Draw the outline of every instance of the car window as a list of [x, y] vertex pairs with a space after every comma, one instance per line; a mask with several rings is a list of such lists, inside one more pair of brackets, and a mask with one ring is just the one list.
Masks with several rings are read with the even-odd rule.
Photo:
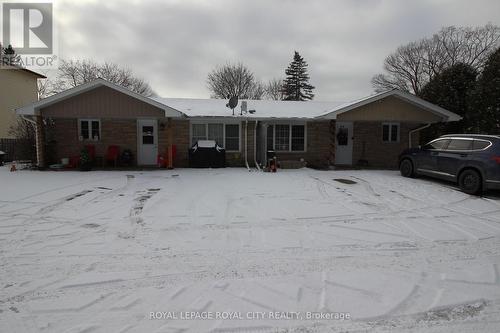
[[472, 144], [473, 140], [467, 139], [451, 139], [451, 140], [446, 149], [447, 150], [457, 150], [455, 151], [471, 150], [472, 148]]
[[446, 147], [451, 140], [449, 139], [440, 139], [430, 142], [424, 146], [424, 149], [431, 149], [440, 150], [446, 148]]
[[484, 140], [474, 140], [473, 143], [472, 149], [475, 150], [481, 150], [487, 148], [490, 144], [491, 146], [491, 142]]

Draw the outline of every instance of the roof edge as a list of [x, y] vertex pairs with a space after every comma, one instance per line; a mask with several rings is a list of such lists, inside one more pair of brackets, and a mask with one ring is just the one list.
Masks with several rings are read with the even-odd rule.
[[444, 122], [460, 121], [462, 117], [454, 113], [427, 101], [415, 95], [395, 89], [388, 90], [378, 93], [353, 102], [337, 109], [328, 112], [317, 117], [323, 119], [336, 119], [337, 115], [341, 114], [390, 96], [395, 96], [405, 100], [411, 103], [419, 106], [433, 113], [442, 117]]
[[66, 90], [38, 101], [19, 108], [15, 110], [18, 115], [36, 115], [39, 109], [45, 107], [49, 106], [58, 102], [80, 94], [101, 86], [105, 86], [120, 92], [154, 106], [164, 110], [166, 117], [181, 117], [185, 116], [183, 113], [169, 106], [159, 102], [153, 99], [139, 94], [135, 92], [101, 78], [99, 78], [94, 80]]

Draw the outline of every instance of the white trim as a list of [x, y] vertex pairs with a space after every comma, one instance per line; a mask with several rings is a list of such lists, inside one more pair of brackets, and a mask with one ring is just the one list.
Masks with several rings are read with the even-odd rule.
[[[78, 126], [78, 140], [84, 142], [98, 142], [102, 140], [102, 129], [101, 120], [97, 118], [78, 118], [77, 122]], [[99, 124], [99, 138], [98, 140], [94, 140], [94, 139], [90, 137], [92, 133], [92, 121], [97, 121]], [[81, 122], [84, 122], [82, 121], [88, 122], [89, 138], [87, 139], [81, 137]]]
[[393, 90], [385, 91], [344, 105], [317, 117], [317, 119], [336, 119], [338, 115], [371, 103], [380, 100], [389, 96], [394, 96], [407, 101], [437, 115], [442, 117], [444, 122], [458, 121], [462, 119], [462, 117], [456, 114], [411, 94], [394, 89]]
[[201, 124], [205, 125], [205, 138], [208, 139], [208, 124], [223, 124], [223, 141], [224, 149], [226, 144], [226, 125], [238, 125], [238, 129], [239, 133], [238, 138], [238, 150], [226, 150], [226, 152], [231, 153], [237, 153], [241, 152], [242, 146], [241, 138], [242, 136], [242, 128], [241, 119], [225, 119], [203, 118], [198, 118], [194, 119], [190, 119], [189, 126], [189, 144], [191, 148], [193, 135], [192, 128], [192, 124]]
[[39, 113], [39, 109], [49, 106], [58, 102], [91, 90], [101, 86], [105, 86], [120, 92], [163, 110], [165, 113], [165, 117], [183, 117], [184, 114], [151, 98], [146, 97], [123, 87], [110, 82], [100, 78], [95, 80], [64, 91], [15, 110], [18, 115], [36, 115]]
[[[382, 142], [385, 143], [400, 143], [401, 127], [399, 122], [382, 122]], [[383, 128], [385, 125], [389, 126], [388, 140], [386, 141], [384, 140], [383, 135]], [[397, 140], [395, 141], [392, 140], [392, 126], [393, 126], [396, 125], [398, 129], [397, 130]]]

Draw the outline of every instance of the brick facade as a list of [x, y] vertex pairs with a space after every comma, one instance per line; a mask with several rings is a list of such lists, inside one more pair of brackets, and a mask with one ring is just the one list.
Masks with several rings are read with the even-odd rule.
[[[369, 167], [382, 168], [398, 168], [398, 156], [404, 149], [408, 148], [409, 142], [409, 132], [419, 126], [419, 124], [400, 122], [400, 135], [399, 142], [382, 142], [382, 122], [356, 121], [353, 125], [353, 133], [354, 137], [353, 144], [353, 165], [358, 165], [360, 160], [366, 160]], [[418, 132], [412, 135], [412, 142], [418, 142]]]
[[110, 119], [108, 118], [100, 119], [101, 125], [101, 139], [97, 141], [88, 140], [80, 141], [78, 130], [78, 119], [73, 119], [58, 118], [47, 121], [47, 145], [46, 149], [50, 164], [55, 163], [60, 163], [61, 158], [68, 157], [79, 156], [82, 149], [87, 145], [94, 145], [96, 149], [96, 156], [105, 156], [107, 150], [110, 145], [118, 145], [121, 152], [125, 149], [130, 149], [133, 154], [135, 164], [137, 159], [137, 124], [135, 119]]
[[[278, 152], [276, 153], [278, 160], [285, 161], [298, 161], [302, 159], [306, 162], [308, 166], [320, 168], [325, 168], [333, 164], [332, 157], [334, 154], [334, 147], [331, 143], [331, 139], [332, 135], [331, 130], [331, 121], [315, 121], [306, 123], [307, 133], [306, 152]], [[336, 128], [333, 125], [333, 130]]]

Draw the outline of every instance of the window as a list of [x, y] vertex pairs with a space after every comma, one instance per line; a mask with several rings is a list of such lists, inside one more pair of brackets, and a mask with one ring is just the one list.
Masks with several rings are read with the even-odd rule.
[[154, 126], [142, 126], [142, 144], [145, 145], [153, 145], [154, 143]]
[[274, 149], [274, 126], [272, 125], [268, 125], [267, 130], [267, 144], [266, 150], [269, 151], [273, 151]]
[[239, 143], [240, 139], [239, 134], [239, 125], [237, 124], [226, 124], [225, 127], [225, 149], [229, 151], [239, 151]]
[[472, 147], [472, 141], [474, 140], [466, 139], [451, 139], [451, 140], [446, 149], [447, 150], [454, 150], [459, 151], [470, 150]]
[[288, 125], [275, 125], [275, 140], [274, 147], [276, 151], [289, 151], [290, 149], [290, 126]]
[[100, 140], [101, 136], [100, 131], [100, 120], [96, 119], [80, 119], [79, 122], [79, 138], [81, 141], [84, 140], [93, 140], [95, 141]]
[[200, 140], [214, 140], [219, 146], [224, 147], [228, 151], [240, 151], [240, 124], [207, 123], [191, 123], [191, 144], [193, 145]]
[[448, 144], [451, 140], [449, 139], [440, 139], [432, 141], [424, 146], [424, 149], [431, 150], [441, 150], [446, 148]]
[[213, 140], [220, 146], [224, 146], [224, 125], [222, 124], [208, 124], [208, 140]]
[[305, 125], [285, 124], [276, 124], [274, 125], [269, 125], [267, 128], [267, 150], [284, 151], [306, 151], [306, 130]]
[[305, 126], [303, 125], [292, 125], [292, 138], [291, 147], [292, 151], [303, 151], [305, 146]]
[[207, 136], [206, 131], [206, 124], [192, 124], [192, 145], [196, 144], [199, 140], [206, 140]]
[[383, 123], [382, 126], [382, 141], [385, 142], [399, 142], [399, 137], [400, 127], [399, 123]]
[[487, 148], [493, 144], [489, 141], [483, 140], [474, 140], [473, 143], [472, 149], [475, 150], [483, 150]]

